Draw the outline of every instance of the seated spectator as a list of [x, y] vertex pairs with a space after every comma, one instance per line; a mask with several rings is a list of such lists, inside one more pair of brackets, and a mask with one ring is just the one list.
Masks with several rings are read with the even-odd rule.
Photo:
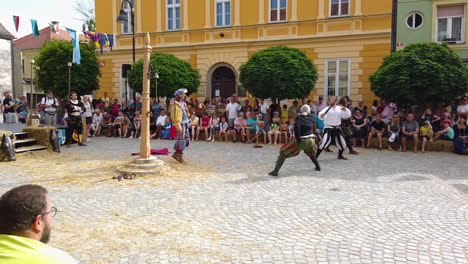
[[209, 141], [211, 140], [210, 132], [209, 131], [211, 118], [209, 117], [207, 112], [204, 112], [203, 115], [200, 120], [200, 125], [197, 130], [196, 134], [196, 138], [197, 142], [199, 140], [199, 136], [201, 131], [204, 131], [206, 140]]
[[240, 112], [238, 117], [234, 120], [234, 128], [231, 132], [233, 143], [236, 143], [237, 139], [237, 135], [240, 134], [241, 136], [242, 142], [245, 142], [245, 136], [246, 138], [245, 131], [247, 125], [247, 121], [244, 117], [242, 112]]
[[[152, 112], [149, 112], [149, 118], [148, 116], [149, 121], [150, 133], [154, 133], [156, 130], [156, 118]], [[141, 137], [140, 135], [139, 140]]]
[[[248, 143], [251, 143], [254, 138], [255, 140], [255, 142], [258, 143], [258, 135], [257, 130], [258, 116], [257, 118], [254, 114], [255, 117], [252, 117], [248, 118], [247, 123], [247, 130], [246, 128], [247, 139]], [[250, 138], [250, 134], [252, 133], [254, 134], [253, 139]]]
[[[278, 140], [278, 136], [280, 135], [280, 121], [279, 114], [278, 112], [274, 112], [271, 124], [270, 123], [270, 128], [268, 132], [268, 134], [269, 144], [273, 144], [271, 143], [277, 144]], [[272, 135], [274, 135], [274, 141], [272, 141]]]
[[227, 143], [228, 139], [227, 135], [229, 132], [229, 126], [227, 122], [226, 117], [223, 116], [221, 119], [220, 126], [219, 135], [220, 133], [220, 141], [222, 141], [223, 135]]
[[155, 131], [151, 136], [152, 140], [154, 138], [158, 139], [161, 138], [161, 132], [165, 124], [167, 116], [165, 111], [166, 110], [162, 109], [159, 111], [159, 115], [156, 121], [156, 127]]
[[294, 119], [290, 119], [288, 127], [289, 131], [289, 136], [290, 134], [289, 141], [289, 142], [293, 142], [295, 140], [294, 127], [295, 121]]
[[289, 132], [289, 126], [286, 119], [281, 119], [280, 129], [279, 142], [280, 144], [281, 142], [282, 137], [284, 137], [284, 144], [288, 144], [288, 140], [290, 135]]
[[162, 129], [160, 138], [167, 139], [173, 139], [170, 135], [170, 131], [172, 127], [172, 125], [171, 120], [169, 116], [166, 116], [166, 120], [165, 120], [163, 129]]
[[360, 110], [363, 116], [367, 118], [367, 106], [364, 105], [363, 103], [364, 103], [362, 99], [358, 101], [358, 106], [356, 106], [353, 110], [354, 114], [357, 110]]
[[465, 117], [466, 120], [468, 117], [468, 96], [464, 96], [460, 101], [460, 105], [458, 105], [456, 110], [458, 118], [462, 117]]
[[131, 122], [128, 116], [125, 115], [124, 118], [122, 125], [122, 137], [127, 137], [129, 128], [131, 127]]
[[92, 123], [91, 125], [91, 129], [94, 131], [93, 136], [99, 136], [101, 131], [101, 124], [103, 120], [103, 116], [100, 111], [100, 109], [96, 109], [94, 114], [93, 117]]
[[463, 116], [460, 116], [458, 122], [453, 128], [454, 132], [455, 132], [454, 141], [454, 152], [458, 154], [467, 155], [468, 155], [468, 133], [467, 118]]
[[433, 135], [433, 129], [429, 120], [428, 120], [424, 122], [423, 126], [420, 127], [420, 137], [422, 141], [421, 152], [424, 153], [425, 151], [425, 146], [427, 141], [432, 141]]
[[58, 210], [53, 206], [46, 189], [38, 185], [23, 185], [12, 189], [1, 196], [0, 201], [0, 263], [50, 263], [73, 264], [77, 263], [70, 255], [58, 249], [45, 245], [49, 242], [52, 225], [52, 217], [54, 217]]
[[210, 134], [212, 138], [211, 137], [211, 142], [214, 142], [215, 140], [215, 136], [219, 131], [220, 120], [217, 115], [216, 113], [213, 113], [211, 118], [210, 125]]
[[363, 149], [365, 146], [365, 141], [368, 134], [367, 131], [368, 124], [368, 120], [366, 116], [364, 116], [363, 111], [357, 108], [355, 108], [354, 114], [354, 118], [351, 120], [352, 126], [351, 130], [352, 132], [353, 147], [356, 147], [358, 139]]
[[423, 123], [423, 125], [425, 121], [429, 121], [433, 131], [438, 131], [440, 126], [440, 122], [441, 118], [438, 116], [432, 113], [432, 110], [428, 108], [424, 112], [421, 116], [421, 119]]
[[199, 118], [196, 115], [194, 111], [190, 116], [189, 121], [189, 129], [191, 137], [191, 140], [194, 141], [196, 133], [196, 131], [198, 131], [199, 122]]
[[393, 150], [397, 151], [401, 149], [401, 140], [400, 135], [401, 129], [399, 125], [399, 117], [398, 115], [394, 115], [390, 124], [388, 127], [389, 138], [388, 141], [388, 148], [389, 150], [393, 149]]
[[103, 118], [101, 123], [101, 127], [107, 129], [107, 136], [110, 137], [112, 132], [112, 122], [110, 116], [110, 115], [106, 112], [103, 113]]
[[419, 125], [414, 119], [414, 115], [411, 113], [409, 113], [406, 118], [406, 121], [403, 122], [402, 127], [402, 151], [406, 153], [406, 144], [408, 139], [413, 139], [414, 147], [414, 152], [417, 153], [418, 151], [418, 147], [419, 139], [418, 141], [419, 129]]
[[138, 132], [141, 132], [141, 123], [142, 119], [139, 111], [135, 111], [135, 115], [133, 123], [132, 130], [130, 138], [137, 138]]
[[[124, 117], [122, 111], [118, 111], [117, 117], [115, 118], [113, 126], [114, 131], [114, 133], [116, 129], [118, 133], [119, 138], [120, 137], [122, 137], [122, 127], [124, 119]], [[114, 135], [116, 135], [115, 132]]]
[[442, 125], [441, 130], [437, 131], [434, 135], [433, 139], [434, 141], [440, 138], [442, 140], [453, 141], [455, 135], [454, 132], [453, 128], [451, 126], [451, 122], [448, 120], [444, 120], [446, 121], [443, 121], [441, 125]]
[[372, 137], [377, 136], [378, 140], [378, 150], [382, 150], [382, 138], [386, 128], [386, 126], [385, 122], [383, 122], [381, 114], [377, 114], [374, 121], [370, 124], [370, 129], [371, 129], [368, 136], [368, 139], [366, 148], [369, 148]]

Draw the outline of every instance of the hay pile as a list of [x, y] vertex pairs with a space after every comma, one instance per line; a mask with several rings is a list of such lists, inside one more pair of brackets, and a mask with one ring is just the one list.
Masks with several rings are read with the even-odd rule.
[[47, 126], [49, 127], [27, 127], [23, 129], [23, 131], [28, 133], [29, 137], [36, 139], [39, 145], [41, 145], [46, 146], [49, 150], [53, 150], [53, 148], [49, 140], [50, 131], [53, 130], [55, 131], [56, 129], [57, 128], [53, 127]]
[[[8, 136], [14, 135], [11, 131], [1, 130], [0, 131], [0, 145], [4, 134]], [[0, 150], [0, 162], [4, 161], [8, 161], [8, 158], [6, 154], [5, 155], [1, 149]]]
[[[453, 152], [454, 147], [452, 142], [450, 141], [438, 140], [437, 141], [429, 142], [426, 143], [425, 150], [428, 151], [451, 152]], [[378, 142], [377, 138], [373, 137], [370, 143], [370, 147], [373, 148], [377, 148], [378, 146]], [[413, 144], [413, 140], [408, 140], [407, 143], [407, 148], [408, 150], [412, 150], [414, 145]], [[388, 145], [388, 138], [383, 138], [382, 141], [382, 145], [384, 149], [386, 149]], [[418, 149], [421, 149], [421, 140], [419, 140]]]

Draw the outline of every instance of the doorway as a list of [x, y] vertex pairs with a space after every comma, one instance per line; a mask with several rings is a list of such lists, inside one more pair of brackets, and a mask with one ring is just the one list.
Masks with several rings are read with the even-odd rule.
[[236, 80], [235, 73], [230, 68], [225, 66], [221, 66], [214, 71], [212, 75], [211, 81], [212, 95], [211, 93], [212, 98], [219, 96], [223, 98], [227, 98], [231, 96], [236, 93]]

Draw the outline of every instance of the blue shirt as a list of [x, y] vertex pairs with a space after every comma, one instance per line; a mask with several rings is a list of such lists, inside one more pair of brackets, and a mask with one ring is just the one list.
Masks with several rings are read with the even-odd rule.
[[324, 129], [324, 120], [321, 120], [318, 116], [317, 114], [315, 117], [315, 121], [317, 124], [317, 128], [322, 129]]
[[256, 122], [258, 122], [258, 120], [256, 119], [252, 119], [254, 118], [250, 117], [247, 122], [247, 125], [253, 124], [252, 126], [252, 130], [257, 130], [257, 127]]

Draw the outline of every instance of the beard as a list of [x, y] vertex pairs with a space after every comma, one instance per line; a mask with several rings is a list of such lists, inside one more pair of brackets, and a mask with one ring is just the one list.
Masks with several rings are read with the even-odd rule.
[[40, 242], [42, 242], [42, 243], [46, 244], [48, 243], [50, 239], [50, 235], [51, 231], [50, 225], [48, 222], [45, 226], [43, 233], [41, 237]]

